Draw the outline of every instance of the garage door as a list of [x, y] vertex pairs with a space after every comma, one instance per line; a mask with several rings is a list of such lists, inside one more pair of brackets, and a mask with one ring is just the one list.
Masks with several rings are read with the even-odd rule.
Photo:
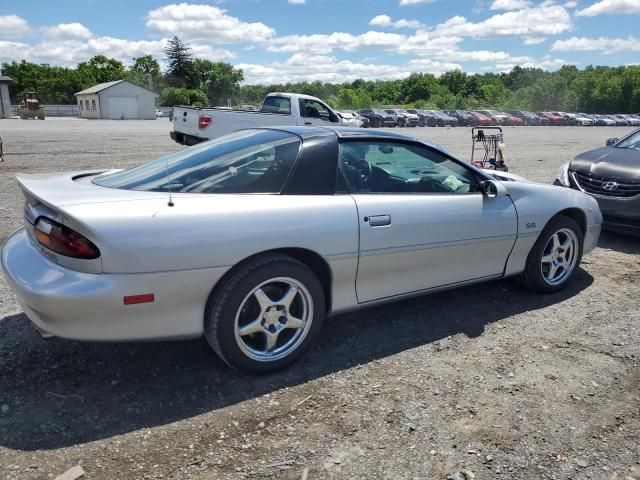
[[119, 97], [116, 96], [112, 97], [108, 97], [110, 119], [120, 119], [124, 113], [125, 119], [139, 119], [137, 97]]

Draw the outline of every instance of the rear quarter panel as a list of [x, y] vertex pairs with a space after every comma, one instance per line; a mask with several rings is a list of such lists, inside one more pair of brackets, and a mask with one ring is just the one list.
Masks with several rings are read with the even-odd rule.
[[334, 307], [355, 304], [355, 278], [358, 250], [358, 217], [354, 201], [350, 196], [310, 195], [235, 195], [179, 194], [173, 196], [174, 206], [169, 208], [167, 200], [129, 201], [87, 205], [72, 205], [64, 208], [67, 214], [82, 222], [83, 229], [102, 252], [102, 264], [105, 273], [145, 273], [233, 266], [253, 255], [270, 250], [288, 248], [303, 248], [321, 255], [329, 265], [333, 273]]

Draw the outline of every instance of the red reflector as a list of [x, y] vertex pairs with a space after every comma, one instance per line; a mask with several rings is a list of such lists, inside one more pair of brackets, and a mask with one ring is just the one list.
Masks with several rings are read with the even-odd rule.
[[125, 296], [124, 299], [124, 305], [128, 305], [144, 303], [149, 303], [154, 302], [154, 296], [153, 292], [148, 294], [144, 294]]
[[202, 130], [208, 127], [212, 122], [212, 117], [208, 115], [200, 115], [198, 123], [198, 127], [201, 131]]

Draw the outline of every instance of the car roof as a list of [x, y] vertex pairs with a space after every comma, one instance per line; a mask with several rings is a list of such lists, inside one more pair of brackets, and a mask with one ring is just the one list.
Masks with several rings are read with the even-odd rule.
[[263, 127], [258, 129], [265, 130], [278, 130], [288, 132], [297, 135], [303, 139], [329, 135], [334, 135], [340, 139], [365, 139], [380, 140], [385, 139], [407, 141], [423, 144], [440, 151], [447, 153], [445, 148], [437, 144], [409, 136], [383, 130], [354, 127], [330, 126], [276, 126], [272, 127]]

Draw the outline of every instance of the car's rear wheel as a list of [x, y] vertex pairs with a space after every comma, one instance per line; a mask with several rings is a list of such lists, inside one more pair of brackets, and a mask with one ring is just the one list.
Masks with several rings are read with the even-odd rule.
[[316, 275], [302, 263], [286, 255], [272, 254], [250, 261], [233, 271], [213, 293], [208, 301], [205, 318], [205, 336], [211, 346], [221, 359], [234, 368], [252, 373], [265, 373], [283, 368], [298, 358], [317, 335], [321, 327], [325, 312], [324, 291]]
[[551, 293], [562, 289], [569, 283], [581, 261], [583, 245], [583, 233], [576, 221], [569, 217], [562, 215], [557, 215], [548, 222], [528, 255], [525, 269], [520, 278], [521, 283], [527, 288], [534, 291], [544, 293]]

